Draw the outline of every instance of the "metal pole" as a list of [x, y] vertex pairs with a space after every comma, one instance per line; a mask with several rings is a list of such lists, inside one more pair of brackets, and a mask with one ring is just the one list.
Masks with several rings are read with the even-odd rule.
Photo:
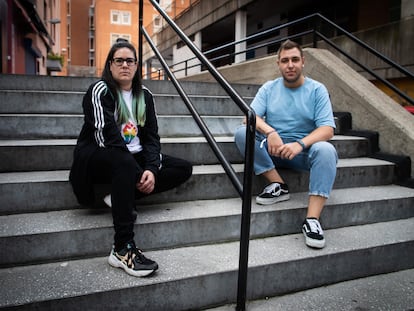
[[313, 37], [312, 35], [313, 41], [313, 48], [317, 48], [317, 34], [315, 30], [316, 29], [321, 27], [317, 27], [321, 24], [317, 22], [319, 21], [319, 19], [313, 18], [313, 31], [312, 33]]
[[[192, 51], [207, 68], [212, 75], [226, 91], [235, 102], [246, 114], [247, 121], [246, 134], [245, 166], [243, 186], [240, 183], [233, 169], [221, 154], [216, 154], [219, 159], [223, 159], [222, 164], [225, 171], [229, 176], [235, 187], [243, 198], [243, 203], [241, 225], [241, 234], [239, 264], [239, 273], [237, 305], [237, 310], [245, 311], [247, 280], [248, 258], [248, 253], [250, 230], [252, 181], [253, 169], [255, 135], [256, 119], [254, 111], [247, 105], [241, 97], [221, 75], [218, 71], [198, 49], [193, 43], [159, 6], [155, 0], [149, 0], [158, 11], [167, 21], [173, 29], [189, 47]], [[210, 132], [203, 133], [212, 145], [216, 142], [213, 137], [209, 138]], [[200, 117], [199, 123], [196, 114], [192, 113], [197, 123], [204, 124]], [[144, 29], [141, 30], [148, 37]], [[153, 48], [155, 52], [157, 51], [154, 46]], [[163, 66], [167, 69], [168, 65]], [[159, 57], [160, 61], [163, 58]], [[177, 82], [178, 89], [180, 88]]]
[[247, 286], [248, 268], [249, 246], [250, 234], [251, 212], [252, 182], [253, 169], [255, 140], [256, 122], [256, 114], [252, 111], [247, 112], [246, 141], [244, 174], [242, 201], [242, 209], [241, 226], [239, 260], [238, 283], [237, 301], [236, 310], [241, 311], [245, 310]]
[[143, 0], [139, 0], [138, 16], [139, 16], [138, 35], [138, 67], [140, 71], [140, 76], [142, 76], [142, 71], [143, 63], [142, 65], [143, 49], [143, 37], [142, 33], [143, 19]]

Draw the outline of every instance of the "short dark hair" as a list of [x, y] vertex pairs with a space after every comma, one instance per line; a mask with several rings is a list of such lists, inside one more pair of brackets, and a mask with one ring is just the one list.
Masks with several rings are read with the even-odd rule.
[[301, 57], [303, 57], [303, 51], [300, 45], [297, 43], [288, 39], [287, 40], [283, 42], [277, 52], [278, 58], [279, 60], [280, 58], [280, 53], [284, 50], [289, 50], [295, 48], [297, 48], [300, 52]]

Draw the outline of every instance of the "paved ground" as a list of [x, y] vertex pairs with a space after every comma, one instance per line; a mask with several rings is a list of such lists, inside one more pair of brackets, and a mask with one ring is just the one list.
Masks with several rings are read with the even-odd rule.
[[[364, 311], [368, 310], [383, 311], [410, 311], [414, 310], [414, 269], [345, 282], [337, 284], [305, 291], [280, 297], [269, 298], [261, 300], [248, 302], [245, 307], [247, 311], [320, 311], [330, 311], [334, 310], [349, 311]], [[235, 311], [235, 305], [228, 305], [226, 306], [210, 309], [208, 311]]]

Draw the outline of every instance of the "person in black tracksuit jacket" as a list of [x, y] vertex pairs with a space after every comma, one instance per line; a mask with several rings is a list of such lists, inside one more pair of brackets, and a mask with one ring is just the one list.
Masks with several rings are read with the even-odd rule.
[[74, 153], [74, 158], [70, 173], [70, 180], [75, 196], [81, 205], [93, 205], [95, 201], [94, 184], [111, 184], [110, 203], [115, 233], [113, 248], [108, 259], [109, 265], [122, 268], [129, 274], [135, 276], [148, 276], [159, 268], [156, 262], [145, 257], [135, 244], [133, 230], [136, 217], [135, 206], [137, 198], [171, 189], [185, 182], [192, 175], [192, 165], [185, 160], [162, 154], [153, 97], [150, 91], [142, 86], [138, 71], [136, 50], [133, 45], [123, 39], [115, 43], [109, 51], [101, 79], [90, 86], [83, 98], [84, 123], [78, 138]]

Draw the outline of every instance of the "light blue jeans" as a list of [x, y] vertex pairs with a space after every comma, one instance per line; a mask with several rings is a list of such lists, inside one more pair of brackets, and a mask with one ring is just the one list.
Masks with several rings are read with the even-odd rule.
[[[269, 155], [268, 151], [266, 137], [262, 134], [256, 131], [256, 139], [254, 151], [254, 171], [256, 175], [260, 175], [268, 171], [277, 167], [282, 168], [288, 168], [305, 171], [309, 171], [310, 175], [309, 182], [309, 195], [316, 195], [328, 198], [332, 189], [336, 175], [336, 166], [338, 159], [336, 150], [332, 144], [328, 142], [317, 142], [297, 155], [291, 160], [283, 159]], [[241, 154], [244, 156], [246, 139], [246, 126], [240, 126], [235, 133], [235, 142]], [[288, 143], [293, 141], [284, 140], [284, 143]]]

